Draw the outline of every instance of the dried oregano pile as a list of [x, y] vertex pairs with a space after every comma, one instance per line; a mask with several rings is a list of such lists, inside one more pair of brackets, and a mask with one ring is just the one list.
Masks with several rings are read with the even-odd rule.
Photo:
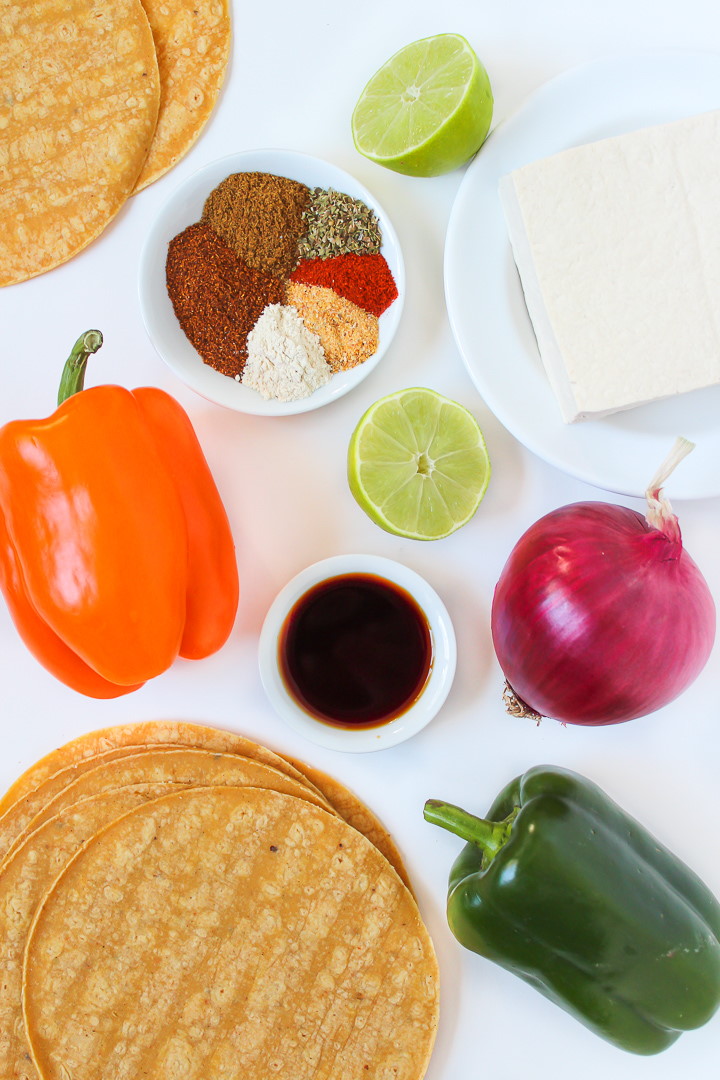
[[364, 202], [332, 189], [311, 188], [288, 178], [258, 171], [228, 175], [207, 197], [200, 222], [193, 223], [170, 242], [166, 266], [167, 290], [181, 327], [205, 363], [259, 392], [262, 396], [290, 402], [307, 396], [330, 380], [332, 374], [361, 364], [376, 352], [379, 339], [379, 317], [397, 297], [397, 287], [381, 251], [382, 236], [376, 215]]
[[315, 188], [310, 194], [304, 212], [305, 230], [298, 243], [298, 256], [302, 259], [327, 258], [344, 254], [371, 255], [379, 252], [382, 243], [378, 220], [373, 211], [360, 201], [346, 194], [329, 189]]

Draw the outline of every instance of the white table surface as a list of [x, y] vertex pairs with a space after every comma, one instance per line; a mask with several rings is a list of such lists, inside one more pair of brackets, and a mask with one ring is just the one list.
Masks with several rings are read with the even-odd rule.
[[[567, 502], [598, 498], [634, 504], [575, 482], [525, 451], [488, 412], [463, 367], [446, 315], [442, 278], [444, 233], [462, 171], [437, 179], [410, 179], [382, 169], [356, 154], [348, 126], [354, 102], [367, 79], [392, 52], [413, 39], [443, 31], [463, 32], [488, 67], [496, 99], [495, 123], [502, 122], [534, 88], [570, 66], [619, 50], [673, 46], [720, 50], [720, 7], [708, 0], [543, 0], [509, 0], [487, 5], [468, 0], [366, 0], [358, 5], [327, 0], [249, 4], [236, 0], [234, 49], [228, 80], [216, 113], [193, 150], [171, 173], [130, 201], [103, 235], [73, 261], [41, 277], [0, 291], [0, 421], [51, 413], [62, 361], [81, 330], [100, 327], [106, 342], [91, 364], [88, 383], [155, 384], [173, 393], [189, 412], [227, 506], [237, 546], [242, 593], [235, 631], [220, 653], [204, 662], [181, 662], [135, 694], [105, 703], [83, 698], [54, 681], [28, 654], [0, 604], [0, 721], [4, 735], [0, 777], [2, 787], [47, 750], [83, 732], [118, 723], [174, 717], [232, 728], [335, 774], [367, 801], [391, 828], [407, 860], [439, 957], [442, 979], [441, 1024], [427, 1080], [459, 1080], [464, 1077], [518, 1080], [530, 1071], [537, 1080], [638, 1080], [715, 1079], [720, 1055], [720, 1016], [655, 1058], [641, 1058], [613, 1049], [513, 976], [459, 947], [446, 927], [444, 907], [447, 872], [461, 843], [423, 822], [424, 799], [442, 797], [483, 813], [506, 780], [536, 763], [564, 764], [593, 778], [691, 865], [720, 895], [719, 648], [700, 677], [681, 699], [645, 720], [594, 730], [510, 719], [501, 706], [502, 677], [489, 640], [489, 611], [494, 583], [515, 540], [540, 515]], [[356, 391], [319, 412], [283, 419], [246, 417], [209, 404], [181, 386], [155, 354], [142, 325], [136, 292], [138, 256], [152, 219], [177, 184], [203, 164], [237, 149], [288, 147], [327, 158], [361, 179], [390, 213], [404, 249], [408, 283], [404, 314], [396, 340], [378, 368]], [[424, 732], [402, 745], [378, 754], [352, 755], [320, 750], [286, 727], [267, 705], [258, 676], [256, 650], [262, 618], [275, 594], [296, 572], [317, 559], [356, 550], [399, 559], [426, 576], [445, 601], [458, 631], [459, 659], [456, 681], [443, 712]], [[383, 394], [410, 385], [428, 385], [462, 402], [476, 414], [486, 434], [493, 465], [492, 484], [475, 520], [445, 541], [424, 545], [386, 535], [364, 516], [346, 488], [345, 457], [348, 439], [362, 411]], [[720, 500], [676, 503], [686, 544], [720, 603]]]

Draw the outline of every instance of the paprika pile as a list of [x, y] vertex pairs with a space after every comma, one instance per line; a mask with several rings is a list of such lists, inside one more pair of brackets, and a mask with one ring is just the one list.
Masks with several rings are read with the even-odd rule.
[[48, 419], [12, 421], [0, 429], [0, 587], [18, 632], [38, 661], [67, 686], [94, 698], [111, 698], [129, 693], [168, 668], [178, 656], [197, 660], [219, 650], [231, 632], [238, 604], [238, 580], [233, 541], [226, 513], [188, 415], [170, 395], [151, 386], [130, 390], [112, 384], [83, 389], [87, 359], [103, 344], [100, 331], [90, 330], [77, 339], [62, 376], [58, 409]]
[[290, 276], [291, 281], [311, 285], [327, 287], [369, 313], [379, 317], [398, 296], [397, 288], [388, 264], [381, 254], [358, 255], [351, 253], [324, 259], [320, 258], [302, 260]]

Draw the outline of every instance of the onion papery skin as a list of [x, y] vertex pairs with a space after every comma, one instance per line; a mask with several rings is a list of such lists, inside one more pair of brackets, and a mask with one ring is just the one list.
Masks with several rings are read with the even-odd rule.
[[705, 579], [683, 546], [674, 514], [666, 532], [650, 525], [642, 515], [627, 507], [595, 502], [567, 505], [541, 518], [521, 537], [510, 555], [495, 590], [492, 609], [492, 636], [499, 663], [514, 695], [534, 712], [569, 724], [606, 725], [628, 721], [648, 714], [671, 702], [695, 680], [710, 656], [715, 634], [715, 606]]

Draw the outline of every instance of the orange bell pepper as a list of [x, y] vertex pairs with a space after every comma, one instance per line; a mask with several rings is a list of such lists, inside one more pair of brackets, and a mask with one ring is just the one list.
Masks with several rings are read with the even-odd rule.
[[0, 429], [0, 586], [17, 629], [32, 653], [53, 675], [77, 691], [100, 699], [127, 694], [169, 667], [177, 656], [198, 659], [217, 651], [229, 636], [236, 615], [239, 589], [234, 547], [226, 512], [188, 416], [174, 398], [154, 387], [130, 390], [110, 384], [83, 390], [86, 360], [103, 342], [99, 331], [89, 331], [77, 341], [63, 374], [57, 411], [45, 420], [10, 422]]

